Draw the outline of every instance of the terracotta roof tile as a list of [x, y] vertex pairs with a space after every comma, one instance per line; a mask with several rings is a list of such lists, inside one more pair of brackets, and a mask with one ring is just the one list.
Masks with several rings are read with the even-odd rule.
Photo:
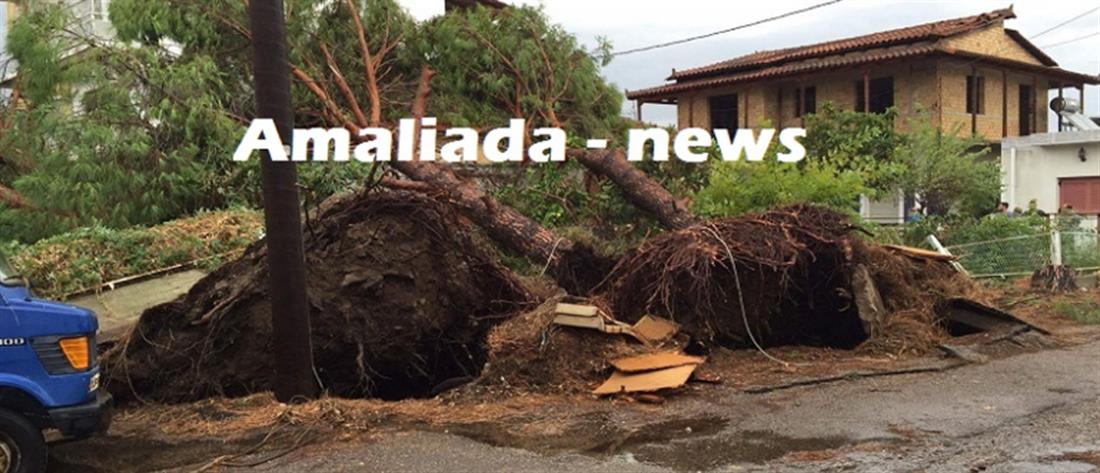
[[662, 86], [628, 92], [626, 97], [630, 100], [667, 97], [681, 92], [725, 86], [741, 83], [822, 71], [860, 65], [922, 56], [937, 55], [953, 56], [973, 61], [999, 64], [1019, 69], [1035, 71], [1071, 84], [1083, 83], [1094, 84], [1100, 83], [1100, 77], [1072, 72], [1055, 67], [1044, 66], [993, 56], [947, 48], [937, 41], [924, 41], [910, 44], [898, 45], [812, 58], [769, 67], [757, 68], [715, 76], [683, 81]]
[[1006, 19], [1016, 18], [1010, 6], [1008, 8], [966, 17], [934, 22], [809, 45], [782, 49], [757, 52], [709, 65], [674, 72], [668, 80], [680, 80], [696, 78], [711, 75], [728, 73], [750, 68], [760, 68], [786, 62], [892, 45], [934, 40], [973, 31]]
[[932, 53], [936, 51], [934, 44], [928, 42], [912, 45], [897, 46], [811, 59], [777, 66], [756, 69], [725, 75], [683, 82], [629, 92], [626, 96], [631, 99], [659, 96], [671, 93], [715, 87], [807, 72], [901, 58]]

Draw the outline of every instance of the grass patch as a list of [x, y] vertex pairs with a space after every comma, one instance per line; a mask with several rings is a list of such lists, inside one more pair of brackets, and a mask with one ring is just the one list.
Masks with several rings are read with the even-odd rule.
[[36, 295], [46, 298], [57, 298], [110, 281], [209, 257], [202, 265], [214, 268], [224, 262], [217, 256], [241, 249], [257, 239], [263, 231], [262, 213], [250, 210], [236, 209], [208, 212], [146, 228], [111, 229], [102, 227], [87, 227], [51, 237], [29, 245], [10, 243], [3, 249], [16, 271], [29, 278]]
[[1087, 324], [1100, 324], [1100, 302], [1088, 300], [1084, 301], [1061, 300], [1054, 303], [1053, 310], [1059, 314]]

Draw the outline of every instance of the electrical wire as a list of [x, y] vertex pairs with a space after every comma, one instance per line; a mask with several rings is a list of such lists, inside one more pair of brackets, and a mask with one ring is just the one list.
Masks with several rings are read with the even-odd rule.
[[699, 40], [735, 31], [759, 25], [804, 13], [841, 2], [842, 0], [831, 0], [825, 2], [748, 23], [713, 32], [672, 41], [636, 48], [620, 51], [612, 52], [610, 56], [615, 57], [663, 48]]
[[1042, 46], [1040, 47], [1045, 49], [1050, 48], [1056, 47], [1072, 43], [1093, 37], [1100, 35], [1100, 32], [1095, 32], [1090, 34], [1067, 40], [1063, 41]]
[[1055, 30], [1087, 15], [1100, 10], [1100, 7], [1096, 7], [1091, 9], [1066, 20], [1030, 37], [1033, 40], [1039, 37]]

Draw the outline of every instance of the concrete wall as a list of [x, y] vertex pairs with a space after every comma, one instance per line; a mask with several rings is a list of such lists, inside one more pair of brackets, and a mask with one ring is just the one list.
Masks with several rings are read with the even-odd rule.
[[[1009, 203], [1010, 208], [1019, 207], [1027, 210], [1029, 200], [1036, 199], [1040, 209], [1050, 213], [1057, 212], [1059, 207], [1059, 193], [1058, 179], [1066, 177], [1100, 177], [1100, 131], [1076, 131], [1070, 132], [1037, 134], [1026, 137], [1007, 139], [1003, 141], [1001, 158], [1003, 191], [1002, 200]], [[1081, 147], [1086, 150], [1086, 161], [1082, 162], [1077, 156]]]

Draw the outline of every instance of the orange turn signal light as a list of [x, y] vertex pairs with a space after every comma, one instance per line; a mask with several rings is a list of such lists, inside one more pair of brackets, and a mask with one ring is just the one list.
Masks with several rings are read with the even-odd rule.
[[89, 341], [87, 337], [63, 338], [58, 343], [73, 369], [80, 370], [87, 370], [90, 366], [90, 360]]

